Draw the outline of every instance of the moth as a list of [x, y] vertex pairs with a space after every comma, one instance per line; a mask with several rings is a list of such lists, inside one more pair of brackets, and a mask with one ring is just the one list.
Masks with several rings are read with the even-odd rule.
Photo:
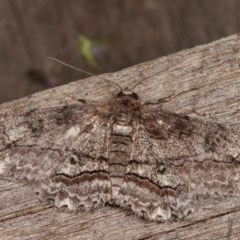
[[23, 113], [0, 114], [0, 177], [32, 183], [41, 201], [51, 200], [57, 208], [67, 207], [71, 211], [86, 211], [101, 207], [108, 204], [132, 210], [137, 215], [153, 221], [164, 221], [173, 218], [183, 218], [201, 207], [201, 201], [207, 198], [239, 197], [240, 189], [240, 149], [239, 130], [235, 128], [230, 129], [219, 124], [193, 118], [161, 109], [158, 105], [144, 104], [135, 91], [121, 89], [109, 100], [105, 102], [82, 100], [75, 104], [58, 107], [42, 109], [32, 109]]

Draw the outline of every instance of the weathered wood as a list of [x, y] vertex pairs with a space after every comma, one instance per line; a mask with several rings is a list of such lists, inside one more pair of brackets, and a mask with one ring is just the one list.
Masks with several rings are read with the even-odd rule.
[[[239, 199], [210, 200], [206, 201], [199, 211], [191, 215], [182, 221], [158, 223], [145, 221], [138, 218], [130, 212], [117, 208], [106, 207], [92, 212], [73, 214], [60, 212], [45, 203], [40, 203], [34, 194], [30, 186], [26, 186], [22, 183], [13, 183], [6, 181], [0, 181], [0, 231], [1, 239], [111, 239], [205, 239], [240, 239], [240, 203]], [[144, 101], [160, 99], [162, 108], [214, 121], [228, 125], [240, 125], [239, 99], [240, 95], [240, 76], [239, 63], [240, 35], [231, 36], [209, 44], [182, 51], [178, 53], [134, 66], [115, 73], [102, 75], [103, 77], [116, 82], [124, 88], [131, 87], [141, 80], [155, 73], [160, 73], [142, 82], [135, 90]], [[17, 111], [25, 111], [31, 108], [48, 108], [69, 103], [79, 98], [86, 99], [102, 100], [110, 98], [118, 89], [95, 77], [92, 77], [63, 86], [35, 94], [29, 97], [3, 104], [0, 107], [1, 113], [14, 115]]]

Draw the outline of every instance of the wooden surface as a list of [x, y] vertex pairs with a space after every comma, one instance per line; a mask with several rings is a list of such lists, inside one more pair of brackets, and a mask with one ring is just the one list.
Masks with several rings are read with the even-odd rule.
[[[184, 220], [157, 223], [145, 221], [138, 218], [130, 212], [117, 208], [107, 207], [91, 212], [72, 214], [61, 212], [45, 203], [40, 203], [30, 187], [20, 183], [14, 183], [1, 180], [0, 185], [0, 239], [84, 239], [88, 240], [95, 239], [122, 239], [130, 240], [157, 239], [169, 240], [174, 239], [193, 239], [197, 240], [201, 239], [240, 239], [240, 203], [239, 199], [208, 200], [201, 206], [199, 211], [190, 215]], [[171, 55], [125, 69], [115, 73], [102, 75], [103, 77], [116, 82], [124, 88], [130, 88], [142, 79], [158, 72], [155, 76], [147, 79], [137, 86], [135, 92], [141, 97], [142, 101], [159, 100], [159, 106], [166, 109], [229, 125], [240, 125], [239, 99], [240, 95], [240, 52], [240, 36], [234, 35], [206, 45], [200, 46]], [[63, 86], [35, 94], [25, 98], [0, 105], [0, 114], [13, 114], [17, 112], [24, 111], [34, 108], [49, 108], [59, 105], [65, 105], [79, 98], [97, 100], [105, 100], [111, 98], [114, 93], [118, 92], [117, 88], [95, 77], [92, 77]]]

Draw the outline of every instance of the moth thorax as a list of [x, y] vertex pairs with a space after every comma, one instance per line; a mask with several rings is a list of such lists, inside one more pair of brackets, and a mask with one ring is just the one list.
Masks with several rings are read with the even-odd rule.
[[115, 116], [115, 123], [121, 125], [131, 125], [132, 119], [133, 119], [133, 115], [132, 112], [121, 112]]

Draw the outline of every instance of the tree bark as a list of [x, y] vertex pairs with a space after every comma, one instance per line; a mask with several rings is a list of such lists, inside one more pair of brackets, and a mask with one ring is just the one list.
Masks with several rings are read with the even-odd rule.
[[[16, 182], [0, 180], [0, 231], [1, 239], [122, 239], [163, 239], [167, 240], [174, 239], [240, 239], [240, 201], [235, 199], [207, 200], [200, 206], [200, 210], [190, 215], [185, 220], [171, 221], [156, 223], [140, 219], [131, 212], [119, 208], [107, 207], [91, 212], [78, 213], [74, 214], [60, 211], [48, 204], [39, 202], [31, 186]], [[174, 112], [181, 113], [221, 123], [227, 125], [240, 125], [239, 99], [240, 95], [240, 79], [239, 60], [240, 38], [237, 34], [208, 44], [199, 46], [148, 62], [133, 66], [118, 72], [101, 75], [101, 77], [117, 83], [122, 88], [132, 89], [135, 84], [143, 80], [134, 90], [140, 97], [142, 101], [155, 101], [160, 107]], [[97, 77], [91, 77], [66, 85], [35, 94], [25, 98], [0, 105], [0, 114], [11, 114], [13, 118], [15, 113], [24, 112], [33, 108], [50, 108], [61, 105], [66, 105], [79, 99], [83, 99], [99, 101], [110, 99], [119, 91], [118, 87]]]

